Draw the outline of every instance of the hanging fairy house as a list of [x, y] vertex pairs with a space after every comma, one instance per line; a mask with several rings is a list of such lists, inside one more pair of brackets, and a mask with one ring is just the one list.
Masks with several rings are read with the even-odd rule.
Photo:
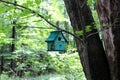
[[52, 31], [49, 36], [45, 41], [46, 42], [47, 42], [48, 47], [48, 51], [66, 51], [67, 42], [68, 42], [64, 35], [63, 35], [62, 31], [58, 31], [60, 30], [56, 31]]

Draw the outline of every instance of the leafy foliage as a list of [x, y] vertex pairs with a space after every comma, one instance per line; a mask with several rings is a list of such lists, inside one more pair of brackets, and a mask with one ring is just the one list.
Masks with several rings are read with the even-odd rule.
[[[27, 77], [38, 76], [47, 74], [51, 73], [52, 74], [56, 74], [63, 75], [65, 80], [65, 78], [70, 80], [70, 78], [74, 79], [78, 79], [84, 80], [85, 77], [83, 71], [82, 73], [82, 68], [80, 64], [78, 55], [75, 53], [76, 54], [71, 54], [67, 53], [60, 55], [62, 54], [52, 52], [52, 53], [47, 52], [47, 45], [45, 42], [45, 40], [50, 32], [50, 31], [57, 30], [43, 20], [42, 18], [38, 17], [38, 13], [42, 15], [48, 20], [55, 24], [59, 22], [58, 26], [61, 26], [61, 28], [66, 29], [72, 32], [72, 28], [70, 26], [67, 14], [66, 13], [62, 0], [16, 0], [19, 5], [26, 7], [35, 11], [36, 12], [31, 12], [30, 10], [21, 8], [17, 6], [4, 3], [0, 3], [0, 10], [1, 8], [0, 15], [0, 58], [2, 63], [2, 57], [4, 57], [4, 70], [2, 76], [1, 74], [2, 80], [6, 79], [7, 80], [9, 79], [9, 77], [5, 75], [9, 75], [12, 73], [14, 80], [16, 79], [17, 80], [18, 78], [13, 76], [22, 76]], [[74, 42], [72, 37], [66, 34], [65, 35], [71, 42], [68, 48], [69, 49], [73, 48]], [[12, 33], [13, 25], [15, 28], [15, 38], [12, 38]], [[10, 68], [11, 63], [12, 59], [15, 64], [12, 69], [11, 66]], [[15, 44], [15, 48], [13, 52], [12, 53], [12, 49], [11, 45]], [[14, 3], [14, 0], [9, 0], [9, 1]]]
[[[40, 73], [41, 74], [46, 73], [44, 74], [49, 73], [47, 74], [51, 73], [54, 74], [58, 73], [56, 74], [61, 74], [60, 78], [61, 76], [61, 78], [64, 77], [64, 79], [62, 80], [74, 80], [72, 79], [77, 80], [85, 80], [85, 77], [83, 71], [82, 73], [82, 68], [80, 64], [79, 63], [79, 58], [77, 53], [71, 54], [70, 53], [68, 54], [69, 53], [63, 54], [59, 54], [59, 55], [55, 53], [51, 55], [52, 54], [46, 55], [44, 54], [46, 53], [42, 54], [45, 55], [42, 59], [40, 58], [38, 58], [34, 56], [29, 56], [27, 55], [25, 59], [24, 59], [22, 63], [18, 63], [20, 62], [16, 63], [18, 64], [17, 71], [22, 70], [24, 70], [24, 75], [25, 73], [26, 77], [31, 76], [36, 76]], [[31, 65], [29, 65], [31, 67], [28, 67], [28, 64], [30, 64], [31, 62]], [[4, 77], [4, 75], [0, 76], [3, 77]], [[10, 78], [6, 76], [8, 79]], [[39, 57], [41, 56], [36, 55]], [[46, 77], [48, 77], [47, 75]], [[30, 58], [27, 58], [28, 57]], [[41, 60], [38, 60], [39, 59]]]

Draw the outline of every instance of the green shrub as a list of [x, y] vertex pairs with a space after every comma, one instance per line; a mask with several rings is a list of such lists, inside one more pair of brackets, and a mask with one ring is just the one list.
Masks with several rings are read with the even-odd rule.
[[[56, 70], [56, 72], [62, 75], [66, 75], [66, 78], [70, 78], [73, 80], [80, 80], [78, 79], [83, 80], [85, 80], [85, 76], [83, 72], [82, 66], [81, 66], [79, 58], [78, 53], [70, 54], [67, 53], [63, 54], [57, 55], [53, 57], [49, 60], [50, 66], [48, 67], [54, 68], [52, 69]], [[71, 79], [67, 79], [69, 80]]]

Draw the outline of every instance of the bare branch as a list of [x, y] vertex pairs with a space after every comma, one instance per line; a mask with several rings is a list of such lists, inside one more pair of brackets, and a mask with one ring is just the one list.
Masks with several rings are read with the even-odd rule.
[[98, 34], [100, 32], [96, 32], [92, 33], [86, 36], [86, 38], [87, 38], [94, 35]]
[[0, 0], [0, 2], [6, 3], [9, 4], [14, 5], [27, 10], [31, 11], [31, 13], [36, 14], [38, 15], [36, 16], [38, 16], [44, 20], [49, 24], [54, 27], [67, 33], [73, 36], [77, 39], [81, 41], [83, 40], [75, 34], [68, 31], [57, 26], [52, 23], [43, 16], [35, 11], [27, 7], [14, 3], [8, 1], [2, 0]]

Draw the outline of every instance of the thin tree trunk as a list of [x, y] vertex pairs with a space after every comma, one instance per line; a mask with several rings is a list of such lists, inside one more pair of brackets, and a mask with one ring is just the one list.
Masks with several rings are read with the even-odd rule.
[[4, 69], [3, 65], [4, 67], [4, 56], [1, 56], [1, 63], [0, 67], [1, 67], [0, 73], [1, 75]]
[[[14, 25], [12, 28], [12, 38], [13, 40], [11, 46], [11, 57], [12, 55], [12, 54], [15, 50], [15, 42], [16, 30]], [[15, 60], [11, 59], [10, 68], [13, 69], [13, 67], [15, 64], [14, 65], [14, 61]], [[13, 20], [13, 24], [16, 24], [15, 20], [14, 22]]]
[[99, 2], [97, 2], [97, 10], [99, 15], [99, 19], [102, 26], [103, 34], [103, 38], [105, 45], [106, 52], [108, 61], [109, 61], [110, 69], [111, 76], [111, 80], [120, 80], [120, 1], [118, 0], [99, 0]]
[[[92, 31], [84, 34], [85, 41], [84, 41], [82, 42], [76, 39], [76, 43], [79, 53], [79, 57], [80, 55], [81, 62], [83, 66], [83, 69], [86, 75], [87, 80], [110, 80], [109, 67], [105, 53], [104, 49], [103, 48], [102, 43], [99, 37], [99, 34], [98, 34], [96, 29], [94, 29], [94, 25], [93, 25], [94, 21], [92, 15], [92, 14], [89, 7], [88, 8], [87, 4], [85, 0], [64, 0], [68, 14], [70, 18], [72, 27], [73, 27], [74, 31], [74, 32], [79, 31], [85, 29], [85, 26], [89, 25], [93, 26], [92, 27], [91, 26]], [[88, 37], [85, 37], [91, 34], [94, 34], [92, 33], [97, 33]], [[84, 44], [82, 43], [84, 42]]]

